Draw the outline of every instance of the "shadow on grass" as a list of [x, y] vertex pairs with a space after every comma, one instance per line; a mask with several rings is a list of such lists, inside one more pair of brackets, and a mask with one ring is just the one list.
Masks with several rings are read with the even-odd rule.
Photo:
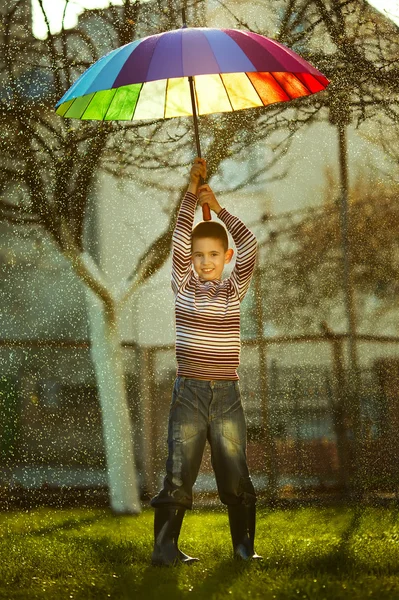
[[360, 523], [364, 512], [364, 507], [360, 506], [356, 506], [350, 522], [342, 534], [338, 545], [327, 554], [320, 557], [314, 557], [306, 561], [303, 566], [309, 570], [318, 572], [329, 573], [335, 575], [352, 572], [356, 567], [350, 553], [350, 544], [352, 536], [359, 530]]
[[[240, 564], [232, 559], [219, 561], [215, 567], [205, 569], [202, 561], [189, 565], [181, 564], [175, 567], [156, 567], [148, 565], [143, 572], [140, 583], [134, 582], [129, 589], [132, 596], [127, 595], [127, 587], [123, 590], [120, 586], [114, 589], [118, 598], [145, 598], [149, 600], [162, 598], [165, 600], [171, 598], [179, 600], [189, 597], [201, 599], [227, 595], [229, 590], [233, 588], [236, 580], [245, 570], [254, 566], [250, 564]], [[125, 595], [120, 595], [122, 591]]]
[[[235, 581], [248, 569], [256, 569], [256, 563], [243, 563], [230, 559], [222, 559], [215, 563], [214, 557], [200, 556], [200, 561], [189, 565], [180, 564], [172, 567], [153, 566], [151, 562], [152, 540], [148, 539], [143, 543], [142, 539], [136, 541], [114, 542], [105, 536], [101, 538], [91, 538], [83, 537], [74, 541], [88, 548], [95, 557], [95, 562], [104, 566], [107, 574], [101, 585], [102, 589], [97, 588], [96, 593], [106, 593], [119, 600], [135, 599], [156, 600], [178, 600], [186, 598], [209, 598], [219, 595], [228, 594], [228, 590], [233, 588]], [[82, 582], [77, 597], [82, 600], [94, 597], [93, 590], [88, 583]], [[211, 547], [208, 552], [213, 552]]]
[[[352, 577], [361, 573], [371, 573], [374, 569], [364, 564], [356, 557], [351, 549], [351, 544], [353, 541], [353, 537], [359, 530], [361, 522], [365, 512], [365, 507], [360, 505], [355, 507], [352, 517], [348, 525], [341, 535], [339, 542], [330, 552], [321, 556], [316, 556], [305, 559], [298, 565], [303, 573], [322, 573], [340, 577], [345, 576]], [[380, 564], [374, 566], [380, 575], [384, 574], [393, 575], [399, 573], [399, 566], [396, 562], [385, 566]]]
[[152, 547], [149, 541], [145, 542], [141, 540], [135, 541], [114, 542], [106, 536], [99, 538], [88, 538], [84, 536], [74, 541], [90, 550], [90, 554], [95, 555], [95, 563], [103, 567], [99, 570], [107, 571], [105, 578], [101, 584], [102, 589], [97, 588], [94, 592], [89, 583], [81, 583], [76, 598], [83, 600], [100, 596], [94, 595], [103, 592], [118, 600], [159, 598], [163, 600], [170, 597], [177, 598], [183, 597], [182, 592], [178, 590], [178, 580], [180, 570], [194, 568], [183, 564], [176, 567], [155, 567], [150, 564]]
[[237, 579], [240, 579], [241, 575], [248, 571], [255, 572], [262, 566], [258, 561], [251, 562], [240, 562], [232, 558], [226, 560], [220, 561], [215, 569], [213, 569], [203, 582], [193, 591], [193, 597], [204, 598], [210, 598], [216, 595], [224, 596], [228, 597], [229, 591], [233, 589]]
[[40, 528], [36, 528], [32, 530], [19, 532], [17, 531], [13, 531], [5, 535], [10, 535], [18, 537], [23, 537], [28, 536], [32, 537], [37, 536], [42, 536], [46, 534], [50, 534], [62, 530], [67, 530], [78, 529], [89, 524], [97, 523], [104, 519], [109, 519], [110, 515], [109, 513], [103, 513], [103, 514], [82, 518], [76, 518], [70, 517], [60, 522], [53, 525]]
[[[252, 563], [240, 563], [231, 559], [212, 560], [211, 567], [205, 556], [200, 562], [189, 566], [183, 564], [176, 567], [154, 567], [149, 564], [151, 551], [150, 547], [140, 549], [137, 562], [141, 562], [142, 567], [139, 573], [134, 573], [125, 566], [121, 572], [119, 581], [113, 582], [111, 594], [121, 599], [136, 597], [150, 599], [155, 598], [164, 600], [171, 598], [178, 600], [188, 597], [193, 598], [228, 597], [229, 590], [233, 589], [236, 582], [248, 569], [258, 572], [261, 577], [270, 569], [270, 576], [274, 572], [279, 579], [282, 574], [293, 571], [294, 577], [323, 574], [339, 580], [343, 577], [353, 578], [362, 573], [371, 573], [374, 569], [362, 562], [353, 553], [353, 538], [360, 530], [366, 508], [361, 505], [355, 507], [349, 521], [341, 533], [337, 544], [326, 554], [319, 556], [307, 556], [297, 560], [281, 560], [278, 567], [272, 567], [269, 560]], [[392, 563], [388, 567], [378, 566], [378, 573], [381, 575], [385, 573], [393, 575], [399, 572], [399, 567]], [[194, 571], [186, 577], [185, 572]], [[209, 548], [210, 554], [213, 548]]]

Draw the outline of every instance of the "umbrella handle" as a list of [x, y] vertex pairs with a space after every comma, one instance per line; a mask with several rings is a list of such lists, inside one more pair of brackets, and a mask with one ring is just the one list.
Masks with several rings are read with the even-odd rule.
[[[208, 203], [204, 203], [202, 206], [203, 221], [208, 221], [212, 220], [210, 208]], [[202, 185], [204, 182], [203, 178], [201, 176], [200, 178], [200, 184]]]
[[[202, 211], [203, 219], [204, 221], [208, 221], [212, 220], [210, 208], [208, 203], [204, 203], [202, 206]], [[202, 185], [204, 182], [203, 178], [201, 176], [200, 178], [200, 184]]]
[[[195, 99], [193, 77], [191, 76], [188, 77], [189, 83], [192, 108], [194, 125], [195, 139], [197, 150], [197, 156], [201, 158], [201, 151], [199, 135], [198, 126], [198, 122], [196, 106]], [[204, 221], [208, 221], [212, 220], [209, 204], [205, 203], [202, 207], [203, 219]], [[183, 10], [183, 23], [185, 23], [185, 16]], [[200, 179], [200, 184], [204, 183], [202, 176]]]
[[208, 221], [212, 220], [210, 211], [209, 204], [205, 203], [202, 205], [203, 219], [204, 221]]

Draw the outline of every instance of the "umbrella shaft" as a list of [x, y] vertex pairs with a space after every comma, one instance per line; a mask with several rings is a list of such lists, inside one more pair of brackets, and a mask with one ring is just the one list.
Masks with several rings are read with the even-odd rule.
[[201, 152], [198, 127], [198, 122], [196, 106], [194, 88], [193, 81], [193, 77], [189, 75], [188, 80], [189, 78], [190, 91], [192, 107], [194, 123], [195, 138], [196, 142], [197, 150], [197, 156], [201, 158]]

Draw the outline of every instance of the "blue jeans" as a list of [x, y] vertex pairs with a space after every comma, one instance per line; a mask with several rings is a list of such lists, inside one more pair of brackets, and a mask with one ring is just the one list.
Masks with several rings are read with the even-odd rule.
[[180, 376], [175, 379], [168, 421], [168, 457], [166, 463], [166, 475], [162, 489], [150, 502], [152, 507], [169, 506], [192, 509], [192, 489], [199, 471], [207, 438], [211, 448], [211, 462], [215, 474], [219, 497], [222, 503], [227, 505], [242, 504], [252, 504], [256, 502], [256, 494], [248, 470], [246, 455], [246, 425], [238, 380], [202, 380]]

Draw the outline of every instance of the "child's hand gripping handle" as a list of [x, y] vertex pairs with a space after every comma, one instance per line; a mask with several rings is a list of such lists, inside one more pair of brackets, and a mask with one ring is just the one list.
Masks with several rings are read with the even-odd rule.
[[[204, 220], [210, 220], [210, 210], [213, 210], [218, 215], [222, 208], [216, 198], [212, 189], [208, 184], [204, 184], [199, 187], [197, 192], [198, 196], [198, 203], [202, 206], [203, 210]], [[207, 219], [205, 218], [205, 214], [204, 207], [209, 211], [209, 218]]]
[[[190, 188], [192, 185], [194, 190], [194, 187], [197, 194], [198, 187], [203, 184], [206, 177], [206, 160], [198, 156], [194, 161], [190, 173]], [[202, 206], [203, 220], [207, 221], [211, 220], [211, 212], [210, 207], [208, 203], [204, 203]]]
[[[204, 221], [208, 221], [212, 220], [210, 208], [208, 203], [204, 203], [202, 206], [203, 219]], [[202, 176], [200, 180], [201, 186], [203, 183]]]

